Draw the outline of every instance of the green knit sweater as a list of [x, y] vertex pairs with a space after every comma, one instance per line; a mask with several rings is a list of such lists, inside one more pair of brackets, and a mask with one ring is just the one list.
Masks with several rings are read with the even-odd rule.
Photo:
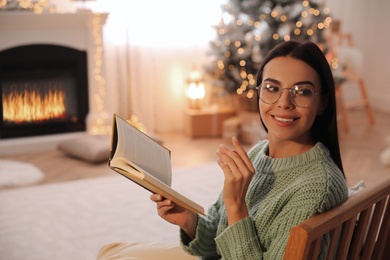
[[[268, 156], [268, 141], [261, 141], [252, 148], [248, 154], [256, 170], [249, 187], [246, 197], [246, 203], [250, 216], [228, 227], [224, 204], [221, 195], [215, 203], [209, 207], [207, 215], [203, 216], [198, 215], [198, 221], [195, 238], [191, 240], [182, 229], [180, 233], [182, 247], [190, 254], [200, 256], [204, 259], [269, 259], [275, 260], [283, 258], [286, 245], [291, 227], [298, 224], [314, 215], [325, 211], [343, 202], [348, 197], [348, 190], [342, 173], [332, 160], [329, 151], [322, 143], [318, 143], [308, 151], [302, 154], [286, 158], [272, 158]], [[326, 254], [327, 243], [325, 242], [322, 247], [321, 253], [322, 257]]]

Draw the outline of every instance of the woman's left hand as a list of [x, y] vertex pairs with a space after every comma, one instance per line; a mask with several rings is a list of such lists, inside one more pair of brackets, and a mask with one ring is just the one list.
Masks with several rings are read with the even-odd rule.
[[251, 180], [255, 172], [254, 168], [247, 154], [237, 139], [233, 136], [232, 142], [234, 149], [232, 150], [224, 145], [220, 145], [219, 149], [217, 149], [216, 153], [218, 157], [217, 162], [223, 171], [225, 177], [223, 191], [223, 198], [228, 219], [228, 225], [231, 225], [240, 220], [248, 216], [249, 216], [248, 210], [245, 201], [245, 197]]

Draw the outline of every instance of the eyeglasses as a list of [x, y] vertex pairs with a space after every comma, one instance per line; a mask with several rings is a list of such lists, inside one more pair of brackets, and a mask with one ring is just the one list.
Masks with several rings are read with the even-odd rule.
[[277, 102], [280, 98], [282, 94], [283, 90], [287, 89], [290, 94], [290, 98], [293, 104], [298, 107], [305, 108], [309, 108], [314, 98], [319, 92], [315, 92], [311, 85], [296, 85], [290, 88], [284, 88], [274, 83], [264, 82], [257, 87], [258, 94], [263, 103], [269, 104], [273, 104]]

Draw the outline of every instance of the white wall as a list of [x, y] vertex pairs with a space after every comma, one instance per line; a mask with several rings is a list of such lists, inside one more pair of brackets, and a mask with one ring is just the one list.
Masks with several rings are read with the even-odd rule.
[[[384, 0], [326, 0], [326, 4], [330, 9], [333, 18], [342, 21], [341, 30], [352, 34], [354, 45], [362, 50], [364, 55], [363, 75], [371, 103], [374, 109], [383, 111], [390, 112], [390, 51], [389, 47], [390, 39], [389, 19], [390, 1]], [[355, 91], [359, 89], [349, 86], [344, 89], [345, 95], [355, 95], [350, 91]]]

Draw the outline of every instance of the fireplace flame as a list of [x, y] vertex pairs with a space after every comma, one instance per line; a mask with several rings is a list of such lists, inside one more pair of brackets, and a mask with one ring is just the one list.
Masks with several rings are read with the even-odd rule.
[[7, 95], [3, 95], [3, 121], [10, 121], [16, 123], [43, 121], [53, 119], [65, 118], [66, 113], [65, 100], [65, 95], [64, 91], [58, 90], [49, 90], [43, 95], [37, 90], [25, 90], [20, 92], [14, 91]]

